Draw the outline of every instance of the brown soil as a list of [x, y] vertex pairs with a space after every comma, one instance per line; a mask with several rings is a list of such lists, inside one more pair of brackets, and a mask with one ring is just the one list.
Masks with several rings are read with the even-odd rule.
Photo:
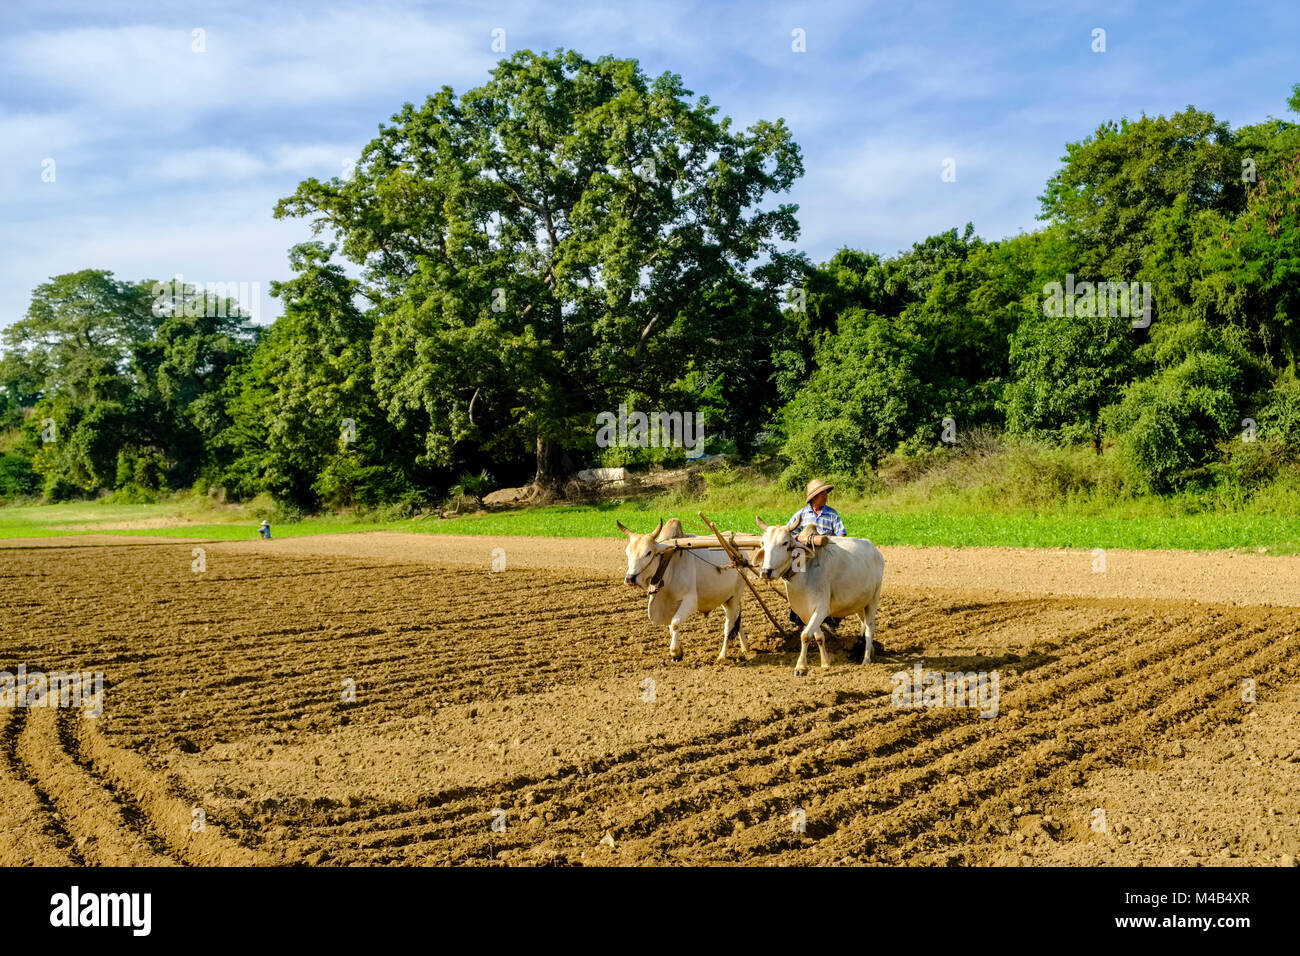
[[[547, 864], [757, 863], [1279, 865], [1300, 855], [1300, 558], [1108, 551], [1106, 574], [1094, 574], [1089, 552], [889, 548], [878, 636], [888, 656], [866, 667], [847, 660], [849, 638], [836, 648], [832, 670], [793, 677], [798, 642], [779, 637], [748, 596], [744, 624], [756, 654], [716, 665], [721, 615], [688, 625], [685, 661], [669, 661], [667, 631], [646, 620], [644, 594], [622, 585], [622, 541], [429, 536], [376, 533], [233, 543], [58, 539], [0, 544], [1, 669], [104, 671], [105, 715], [94, 721], [65, 710], [0, 709], [0, 864]], [[926, 670], [999, 672], [1000, 716], [986, 721], [967, 708], [897, 709], [891, 704], [891, 675], [920, 661]], [[193, 546], [206, 549], [207, 571], [191, 571]], [[1242, 701], [1244, 679], [1255, 681], [1258, 704]], [[492, 574], [493, 548], [503, 548], [507, 569]]]

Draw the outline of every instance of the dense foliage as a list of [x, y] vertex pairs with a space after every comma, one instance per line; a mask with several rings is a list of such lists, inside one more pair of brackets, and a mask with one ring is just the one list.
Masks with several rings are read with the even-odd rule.
[[[1113, 456], [1134, 493], [1166, 493], [1209, 481], [1261, 483], [1300, 461], [1300, 125], [1277, 119], [1237, 129], [1192, 106], [1172, 116], [1107, 121], [1067, 150], [1040, 197], [1042, 229], [992, 243], [956, 227], [890, 258], [845, 248], [821, 266], [783, 250], [799, 236], [795, 206], [772, 201], [803, 173], [800, 151], [780, 119], [739, 130], [672, 73], [649, 79], [635, 61], [522, 52], [500, 63], [486, 85], [458, 96], [447, 87], [392, 117], [345, 178], [305, 181], [275, 208], [276, 217], [307, 217], [323, 239], [290, 250], [293, 279], [273, 286], [285, 309], [269, 330], [250, 325], [233, 304], [194, 288], [160, 299], [157, 286], [93, 270], [57, 276], [36, 289], [27, 314], [4, 330], [0, 375], [0, 496], [58, 499], [112, 490], [131, 499], [194, 486], [241, 499], [264, 493], [301, 509], [418, 502], [529, 480], [550, 491], [583, 466], [681, 459], [682, 449], [597, 447], [596, 414], [621, 408], [698, 413], [713, 451], [779, 453], [792, 486], [815, 474], [850, 482], [867, 480], [888, 456], [924, 455], [989, 431]], [[1300, 84], [1287, 105], [1300, 113]]]

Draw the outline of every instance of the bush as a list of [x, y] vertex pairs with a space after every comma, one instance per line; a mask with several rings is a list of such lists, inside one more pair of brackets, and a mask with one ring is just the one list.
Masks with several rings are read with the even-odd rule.
[[1287, 447], [1280, 442], [1267, 440], [1244, 441], [1240, 438], [1222, 442], [1220, 459], [1211, 466], [1210, 471], [1221, 486], [1251, 490], [1263, 487], [1274, 482], [1291, 459]]
[[1292, 373], [1277, 380], [1268, 394], [1268, 404], [1256, 415], [1258, 439], [1276, 443], [1284, 448], [1293, 460], [1300, 460], [1300, 381]]
[[114, 488], [119, 490], [130, 488], [136, 489], [144, 494], [155, 493], [164, 487], [167, 465], [161, 455], [154, 451], [126, 448], [120, 448], [116, 457]]
[[958, 445], [929, 450], [918, 456], [893, 455], [882, 464], [881, 473], [894, 504], [924, 506], [938, 498], [947, 498], [963, 508], [999, 511], [1010, 509], [1052, 510], [1072, 499], [1113, 499], [1121, 493], [1123, 481], [1110, 457], [1096, 455], [1089, 445], [1058, 446], [1044, 441], [1005, 438], [994, 433], [972, 431], [968, 440]]
[[616, 468], [622, 467], [637, 471], [648, 471], [653, 463], [665, 468], [680, 468], [686, 464], [686, 449], [679, 446], [657, 447], [618, 446], [614, 445], [600, 450], [596, 457], [596, 467]]
[[1010, 433], [1036, 437], [1053, 437], [1065, 443], [1089, 440], [1100, 445], [1099, 415], [1119, 388], [1131, 378], [1134, 351], [1129, 318], [1101, 316], [1050, 317], [1038, 313], [1030, 315], [1019, 327], [1010, 342], [1009, 360], [1012, 378], [1005, 390], [1002, 405]]
[[23, 455], [14, 452], [0, 453], [0, 497], [9, 499], [35, 495], [40, 487], [40, 478], [33, 468], [31, 460]]
[[847, 419], [837, 418], [826, 421], [807, 422], [787, 441], [784, 452], [792, 461], [782, 474], [780, 483], [785, 488], [798, 489], [813, 477], [823, 477], [827, 474], [852, 475], [862, 466], [864, 456], [860, 433]]
[[279, 502], [270, 514], [268, 520], [272, 525], [281, 524], [290, 524], [302, 522], [310, 516], [308, 512], [294, 504], [286, 502]]
[[1190, 477], [1189, 472], [1205, 462], [1219, 435], [1209, 430], [1198, 408], [1188, 395], [1169, 383], [1142, 381], [1127, 390], [1123, 403], [1108, 410], [1106, 417], [1108, 428], [1117, 435], [1119, 449], [1132, 483], [1142, 491], [1166, 493]]
[[112, 504], [153, 504], [158, 502], [161, 497], [159, 492], [133, 484], [129, 484], [110, 493], [103, 499]]
[[924, 362], [925, 344], [911, 323], [902, 318], [889, 319], [854, 309], [841, 316], [836, 335], [825, 337], [816, 350], [816, 371], [781, 414], [785, 442], [782, 453], [790, 462], [782, 483], [795, 488], [812, 477], [833, 474], [861, 482], [863, 473], [905, 440], [932, 425], [937, 439], [939, 417], [935, 414], [933, 391], [924, 387], [920, 367]]
[[430, 504], [420, 493], [412, 491], [404, 495], [394, 502], [379, 506], [368, 512], [368, 517], [377, 522], [384, 522], [410, 519], [426, 511]]
[[1279, 379], [1262, 398], [1265, 404], [1256, 416], [1252, 435], [1243, 419], [1239, 432], [1219, 445], [1219, 460], [1211, 466], [1211, 472], [1222, 487], [1255, 490], [1267, 487], [1284, 478], [1288, 469], [1300, 461], [1300, 382], [1290, 374]]
[[265, 491], [257, 494], [247, 501], [246, 507], [249, 514], [253, 517], [259, 519], [271, 519], [278, 511], [278, 505], [270, 493]]
[[59, 472], [45, 475], [42, 487], [42, 498], [49, 503], [83, 499], [88, 496], [89, 489], [67, 478]]
[[[1255, 367], [1228, 342], [1217, 341], [1210, 333], [1193, 325], [1178, 330], [1169, 340], [1157, 343], [1156, 356], [1170, 363], [1151, 377], [1128, 386], [1120, 403], [1107, 409], [1103, 415], [1107, 430], [1116, 438], [1132, 485], [1145, 492], [1168, 493], [1184, 484], [1207, 476], [1220, 442], [1239, 429], [1242, 417], [1239, 402], [1253, 390]], [[1218, 344], [1223, 351], [1210, 351], [1205, 347]]]

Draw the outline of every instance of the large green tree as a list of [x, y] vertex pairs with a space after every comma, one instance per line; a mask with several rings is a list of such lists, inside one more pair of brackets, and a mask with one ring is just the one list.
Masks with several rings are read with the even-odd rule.
[[[807, 311], [786, 310], [785, 338], [778, 343], [775, 362], [780, 390], [791, 398], [776, 422], [785, 440], [784, 453], [792, 463], [786, 477], [794, 482], [829, 469], [845, 477], [875, 465], [880, 457], [905, 444], [916, 449], [940, 442], [943, 418], [953, 417], [960, 435], [973, 427], [1001, 425], [997, 404], [1007, 375], [1007, 340], [1025, 314], [1025, 288], [1033, 273], [1038, 239], [1027, 235], [998, 243], [983, 243], [969, 223], [961, 233], [956, 228], [930, 237], [890, 260], [845, 249], [807, 275]], [[833, 330], [822, 329], [829, 313], [837, 318]]]
[[[736, 130], [704, 96], [695, 99], [674, 73], [648, 79], [635, 61], [522, 51], [498, 64], [488, 83], [459, 97], [445, 87], [419, 107], [407, 104], [363, 151], [351, 178], [324, 183], [311, 178], [277, 206], [276, 216], [311, 216], [315, 227], [338, 235], [342, 254], [364, 267], [361, 291], [375, 304], [374, 387], [393, 427], [419, 436], [423, 464], [451, 466], [475, 448], [527, 449], [535, 455], [537, 483], [551, 486], [565, 469], [564, 450], [589, 443], [596, 411], [613, 408], [621, 396], [634, 391], [656, 398], [714, 350], [728, 349], [699, 317], [763, 261], [771, 270], [784, 260], [776, 244], [798, 236], [794, 205], [762, 205], [769, 194], [787, 190], [803, 171], [799, 151], [781, 120]], [[736, 313], [763, 322], [763, 310], [743, 309]]]
[[151, 309], [150, 284], [117, 281], [109, 271], [89, 269], [57, 276], [35, 288], [26, 316], [3, 331], [5, 354], [0, 364], [6, 387], [36, 410], [28, 420], [28, 444], [44, 448], [41, 465], [47, 494], [59, 496], [100, 487], [112, 487], [116, 477], [118, 452], [124, 445], [138, 446], [146, 440], [151, 411], [135, 387], [132, 363], [134, 350], [148, 341], [159, 321]]
[[1078, 254], [1076, 263], [1081, 279], [1134, 281], [1140, 278], [1153, 222], [1159, 213], [1183, 196], [1191, 209], [1235, 213], [1243, 207], [1246, 193], [1241, 164], [1242, 155], [1227, 124], [1189, 106], [1185, 111], [1170, 116], [1102, 123], [1090, 137], [1068, 145], [1063, 167], [1049, 180], [1041, 199], [1042, 217], [1059, 225]]
[[1300, 149], [1287, 160], [1279, 163], [1253, 185], [1245, 210], [1232, 224], [1224, 223], [1222, 233], [1210, 235], [1206, 248], [1207, 270], [1197, 288], [1225, 321], [1246, 331], [1255, 347], [1274, 365], [1295, 372], [1300, 358]]
[[231, 423], [224, 395], [226, 382], [236, 373], [253, 349], [262, 330], [251, 324], [235, 300], [221, 298], [192, 286], [177, 289], [178, 283], [158, 283], [152, 288], [172, 287], [154, 298], [153, 310], [161, 318], [150, 339], [133, 347], [133, 363], [138, 404], [148, 409], [149, 420], [143, 423], [168, 465], [167, 483], [173, 487], [190, 486], [206, 467], [209, 477], [216, 477], [224, 462], [218, 460], [216, 438]]
[[133, 485], [149, 491], [191, 484], [201, 470], [211, 441], [227, 423], [220, 394], [225, 380], [247, 355], [255, 336], [236, 304], [195, 287], [152, 282], [124, 283], [101, 269], [58, 275], [37, 287], [26, 316], [4, 331], [5, 354], [0, 363], [0, 384], [12, 405], [33, 409], [27, 420], [27, 445], [34, 455], [38, 446], [48, 495]]
[[6, 328], [2, 335], [6, 353], [1, 361], [5, 382], [31, 403], [42, 397], [56, 395], [78, 405], [122, 397], [128, 388], [124, 376], [132, 349], [150, 338], [160, 319], [153, 315], [149, 283], [129, 283], [116, 280], [110, 271], [88, 269], [54, 277], [35, 288], [26, 316]]

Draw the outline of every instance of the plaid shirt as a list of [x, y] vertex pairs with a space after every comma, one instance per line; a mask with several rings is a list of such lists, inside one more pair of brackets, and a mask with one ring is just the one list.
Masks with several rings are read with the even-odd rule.
[[810, 524], [816, 525], [819, 534], [842, 536], [846, 535], [845, 527], [837, 511], [827, 505], [823, 506], [819, 515], [815, 513], [810, 504], [806, 506], [791, 517], [789, 524], [793, 527], [797, 521], [800, 527]]

